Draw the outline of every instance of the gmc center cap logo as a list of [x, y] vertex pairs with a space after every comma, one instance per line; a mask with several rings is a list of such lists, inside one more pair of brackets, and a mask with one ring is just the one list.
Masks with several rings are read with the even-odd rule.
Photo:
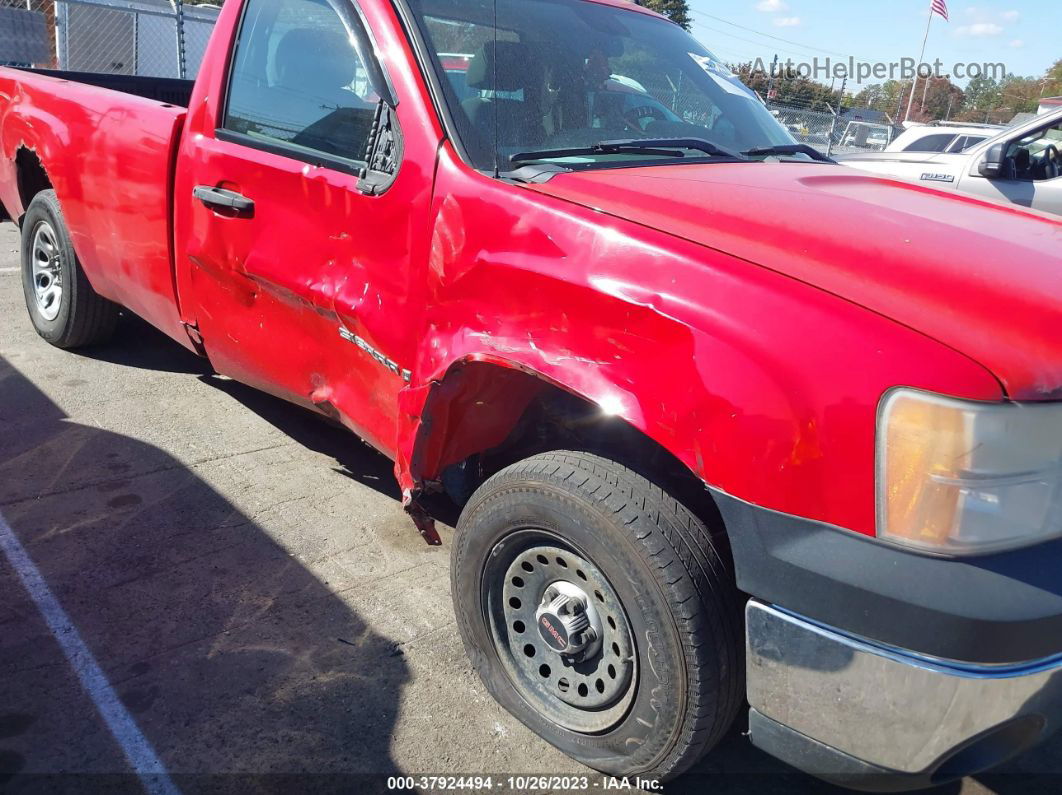
[[560, 621], [550, 614], [543, 614], [539, 620], [539, 630], [542, 637], [549, 646], [557, 651], [561, 651], [568, 647], [568, 635], [566, 630]]

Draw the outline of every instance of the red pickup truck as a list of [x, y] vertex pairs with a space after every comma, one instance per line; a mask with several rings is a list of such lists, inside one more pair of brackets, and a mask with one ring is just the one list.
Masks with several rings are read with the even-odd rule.
[[598, 771], [662, 779], [679, 774], [722, 737], [748, 699], [751, 742], [797, 767], [850, 786], [894, 790], [946, 781], [999, 764], [1049, 735], [1062, 718], [1062, 223], [1033, 213], [849, 171], [800, 146], [710, 52], [667, 19], [621, 0], [232, 0], [223, 7], [196, 81], [0, 69], [0, 203], [21, 229], [26, 304], [39, 335], [63, 348], [104, 342], [121, 307], [140, 315], [227, 375], [331, 417], [392, 458], [407, 508], [428, 541], [438, 541], [427, 505], [445, 496], [462, 508], [452, 551], [452, 588], [459, 628], [473, 665], [496, 700], [545, 739]]

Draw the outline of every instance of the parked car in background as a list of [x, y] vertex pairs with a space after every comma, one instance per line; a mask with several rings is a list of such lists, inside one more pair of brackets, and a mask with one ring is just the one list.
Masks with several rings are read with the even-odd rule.
[[846, 166], [910, 181], [947, 191], [956, 191], [1056, 214], [1062, 213], [1062, 109], [1033, 118], [1018, 126], [1006, 129], [960, 152], [941, 152], [893, 151], [837, 155], [835, 159]]
[[826, 130], [809, 130], [799, 134], [793, 133], [794, 138], [799, 142], [807, 144], [824, 153], [828, 151], [830, 147], [830, 133], [827, 128]]
[[862, 121], [848, 122], [836, 135], [837, 147], [835, 151], [853, 150], [864, 151], [881, 151], [888, 145], [894, 134], [893, 128], [889, 125]]
[[830, 145], [831, 135], [831, 128], [829, 124], [824, 125], [821, 118], [817, 118], [813, 121], [806, 117], [823, 117], [826, 115], [818, 112], [811, 112], [804, 114], [799, 111], [786, 111], [785, 113], [773, 108], [770, 112], [797, 142], [808, 144], [822, 153], [826, 153]]
[[966, 126], [929, 124], [913, 126], [904, 131], [885, 147], [885, 151], [947, 152], [952, 153], [961, 152], [998, 134], [1005, 127], [998, 125], [978, 125]]
[[[21, 227], [23, 292], [30, 320], [40, 337], [63, 349], [105, 343], [123, 306], [210, 362], [215, 371], [332, 418], [391, 458], [403, 502], [426, 541], [441, 543], [429, 511], [447, 497], [460, 509], [450, 563], [455, 628], [484, 687], [525, 725], [582, 763], [610, 774], [663, 780], [684, 772], [746, 713], [753, 744], [799, 768], [834, 781], [880, 789], [938, 784], [997, 764], [1047, 738], [1062, 721], [1062, 380], [1062, 222], [986, 201], [965, 200], [843, 168], [791, 136], [746, 86], [676, 23], [624, 0], [229, 0], [222, 9], [195, 82], [0, 68], [0, 210]], [[1050, 148], [1036, 134], [1013, 143], [1038, 163]], [[990, 156], [992, 165], [1016, 160], [1007, 148]]]

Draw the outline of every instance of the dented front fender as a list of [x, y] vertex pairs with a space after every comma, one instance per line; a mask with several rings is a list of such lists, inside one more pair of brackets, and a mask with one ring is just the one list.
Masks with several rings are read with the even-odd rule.
[[483, 374], [461, 375], [462, 362], [488, 362], [563, 388], [638, 429], [664, 447], [707, 484], [753, 503], [871, 534], [874, 528], [874, 438], [877, 403], [884, 391], [900, 383], [980, 399], [999, 399], [999, 383], [978, 364], [920, 334], [829, 293], [710, 248], [512, 184], [467, 171], [444, 146], [437, 171], [424, 332], [411, 383], [402, 393], [396, 472], [407, 493], [463, 457], [497, 443], [534, 396], [526, 378], [486, 382]]

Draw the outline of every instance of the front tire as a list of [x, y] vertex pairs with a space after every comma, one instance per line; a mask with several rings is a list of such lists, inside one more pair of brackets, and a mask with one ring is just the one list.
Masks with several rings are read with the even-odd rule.
[[528, 727], [576, 760], [607, 774], [665, 779], [680, 774], [717, 742], [732, 723], [743, 696], [739, 611], [733, 579], [704, 524], [682, 505], [645, 478], [608, 459], [579, 451], [539, 454], [500, 471], [478, 489], [462, 512], [453, 546], [452, 588], [459, 629], [472, 664], [495, 699]]
[[118, 317], [119, 307], [97, 294], [86, 278], [73, 247], [62, 211], [53, 190], [46, 190], [37, 194], [30, 203], [22, 222], [21, 241], [22, 279], [26, 304], [34, 328], [41, 337], [56, 347], [70, 349], [104, 342], [112, 336]]

